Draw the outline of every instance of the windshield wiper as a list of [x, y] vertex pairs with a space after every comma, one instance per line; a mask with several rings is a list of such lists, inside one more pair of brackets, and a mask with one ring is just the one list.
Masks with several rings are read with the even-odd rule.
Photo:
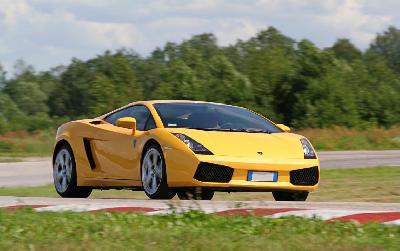
[[240, 132], [257, 133], [266, 133], [270, 134], [272, 132], [266, 131], [268, 130], [253, 128], [242, 128], [238, 129], [236, 128], [207, 128], [191, 127], [187, 127], [187, 129], [191, 129], [209, 131], [219, 131], [236, 132]]
[[214, 131], [220, 129], [218, 128], [207, 128], [193, 127], [185, 127], [183, 128], [190, 129], [200, 130], [209, 131]]
[[243, 131], [241, 129], [227, 128], [207, 128], [191, 127], [185, 127], [188, 129], [202, 130], [207, 131], [226, 131], [239, 132]]
[[255, 128], [242, 128], [241, 131], [251, 133], [266, 133], [270, 134], [272, 132], [263, 129]]
[[241, 132], [242, 130], [241, 129], [231, 128], [218, 128], [215, 130], [222, 131], [237, 132]]

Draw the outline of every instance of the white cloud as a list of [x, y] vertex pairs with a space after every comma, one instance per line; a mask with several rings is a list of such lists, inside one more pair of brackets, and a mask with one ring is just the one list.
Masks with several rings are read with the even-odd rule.
[[1, 7], [0, 12], [0, 16], [5, 25], [9, 25], [11, 26], [16, 24], [20, 16], [23, 16], [28, 14], [30, 9], [29, 5], [28, 5], [24, 2], [18, 2], [8, 1], [6, 0], [1, 2], [2, 9]]
[[0, 57], [8, 70], [11, 69], [12, 64], [19, 58], [23, 58], [40, 69], [45, 69], [63, 63], [67, 63], [72, 57], [85, 58], [91, 57], [102, 52], [107, 49], [121, 48], [125, 46], [133, 48], [140, 39], [140, 33], [134, 24], [130, 23], [106, 22], [98, 22], [90, 21], [78, 18], [73, 12], [69, 12], [62, 9], [55, 9], [49, 12], [43, 12], [39, 11], [25, 1], [6, 1], [2, 0], [0, 3], [2, 7], [0, 10]]
[[333, 12], [327, 15], [321, 16], [319, 18], [323, 24], [329, 27], [342, 34], [349, 36], [358, 44], [364, 47], [369, 44], [371, 40], [375, 35], [377, 31], [380, 31], [386, 27], [391, 21], [391, 16], [387, 15], [377, 15], [363, 12], [362, 9], [363, 6], [361, 0], [345, 0], [342, 4], [337, 7]]
[[226, 19], [218, 22], [218, 27], [221, 27], [222, 29], [214, 31], [219, 40], [220, 44], [225, 46], [230, 44], [234, 42], [238, 39], [247, 39], [253, 36], [263, 28], [265, 28], [265, 26], [249, 21], [245, 19], [233, 19], [235, 20]]
[[168, 41], [179, 42], [195, 34], [206, 32], [214, 32], [222, 45], [233, 43], [238, 39], [247, 39], [260, 30], [273, 25], [287, 35], [296, 39], [308, 38], [320, 46], [330, 46], [338, 37], [348, 37], [360, 47], [365, 48], [377, 32], [381, 32], [390, 24], [400, 26], [400, 17], [397, 12], [399, 1], [393, 0], [376, 1], [362, 0], [257, 0], [250, 1], [234, 0], [159, 0], [155, 1], [139, 0], [134, 1], [128, 0], [111, 1], [105, 0], [68, 0], [62, 1], [40, 0], [0, 0], [0, 60], [9, 70], [18, 58], [23, 58], [41, 71], [60, 64], [67, 64], [72, 57], [87, 59], [105, 51], [126, 47], [131, 48], [145, 56], [158, 46], [162, 46]]

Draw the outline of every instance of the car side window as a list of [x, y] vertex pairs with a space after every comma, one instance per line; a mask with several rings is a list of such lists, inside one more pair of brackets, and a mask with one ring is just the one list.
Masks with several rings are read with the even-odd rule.
[[153, 118], [153, 115], [152, 117], [150, 113], [150, 116], [146, 124], [145, 129], [146, 130], [150, 130], [156, 128], [156, 126], [155, 122]]
[[[137, 130], [146, 131], [144, 130], [149, 130], [155, 128], [155, 125], [154, 120], [148, 108], [142, 105], [135, 105], [137, 106], [132, 106], [116, 112], [106, 117], [105, 120], [110, 123], [114, 125], [116, 125], [116, 121], [120, 118], [125, 117], [131, 117], [136, 119], [136, 126]], [[153, 127], [151, 126], [154, 125]]]
[[125, 117], [132, 117], [132, 110], [133, 106], [131, 106], [113, 113], [105, 118], [106, 121], [114, 125], [116, 125], [116, 121], [120, 118]]
[[151, 117], [150, 111], [144, 106], [140, 105], [138, 106], [134, 106], [133, 109], [133, 113], [132, 118], [133, 116], [136, 120], [136, 126], [137, 130], [139, 130], [144, 131], [145, 129], [146, 124], [149, 118], [150, 115]]

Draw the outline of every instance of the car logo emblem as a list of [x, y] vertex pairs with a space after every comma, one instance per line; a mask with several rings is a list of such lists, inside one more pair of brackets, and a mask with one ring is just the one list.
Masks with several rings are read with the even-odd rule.
[[263, 152], [256, 152], [260, 155], [263, 155]]

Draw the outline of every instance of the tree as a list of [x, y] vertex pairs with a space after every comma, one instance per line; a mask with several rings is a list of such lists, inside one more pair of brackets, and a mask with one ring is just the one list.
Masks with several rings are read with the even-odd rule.
[[335, 43], [331, 48], [331, 49], [336, 57], [340, 59], [343, 59], [350, 62], [354, 60], [361, 59], [362, 55], [362, 52], [351, 43], [349, 39], [345, 39], [341, 38], [343, 39], [338, 39]]
[[[400, 82], [399, 75], [387, 65], [387, 61], [380, 56], [372, 55], [367, 55], [367, 59], [364, 64], [364, 66], [368, 74], [364, 80], [364, 82], [359, 84], [360, 87], [358, 92], [360, 97], [359, 111], [362, 117], [365, 121], [371, 121], [383, 126], [391, 126], [400, 123], [400, 101], [399, 97], [400, 89]], [[360, 79], [361, 74], [358, 74], [354, 77]]]
[[11, 99], [16, 103], [19, 109], [28, 115], [33, 115], [40, 112], [47, 113], [48, 109], [46, 102], [47, 102], [47, 96], [40, 88], [39, 84], [35, 82], [29, 82], [17, 79], [8, 82], [3, 91], [8, 94]]
[[24, 122], [23, 124], [24, 116], [24, 115], [18, 107], [8, 95], [0, 91], [0, 108], [1, 106], [0, 113], [0, 133], [3, 133], [10, 130], [19, 130], [24, 128]]
[[206, 100], [213, 101], [235, 105], [240, 105], [244, 106], [252, 104], [253, 100], [252, 86], [250, 82], [247, 77], [243, 76], [242, 74], [235, 70], [234, 66], [228, 61], [226, 57], [222, 56], [216, 56], [211, 59], [209, 63], [210, 74], [212, 77], [205, 85], [203, 88], [203, 92], [205, 93]]
[[233, 63], [239, 72], [248, 77], [252, 85], [252, 90], [254, 94], [254, 104], [246, 104], [257, 111], [267, 115], [277, 120], [286, 120], [282, 114], [283, 111], [282, 100], [278, 99], [273, 99], [275, 95], [281, 95], [285, 88], [291, 88], [286, 86], [291, 85], [291, 80], [296, 72], [296, 68], [295, 41], [281, 34], [278, 30], [273, 27], [269, 27], [268, 29], [260, 32], [253, 38], [246, 41], [240, 41], [235, 45], [224, 50], [225, 54]]
[[[106, 51], [104, 54], [95, 58], [85, 62], [75, 59], [61, 75], [60, 79], [61, 83], [54, 91], [51, 96], [52, 109], [51, 114], [61, 116], [68, 116], [74, 118], [89, 115], [101, 115], [92, 112], [106, 111], [110, 111], [118, 107], [134, 101], [142, 99], [142, 87], [137, 83], [135, 73], [126, 57], [121, 53], [112, 54]], [[112, 94], [108, 94], [104, 97], [100, 96], [107, 93], [98, 89], [105, 86], [107, 90], [112, 89], [115, 96], [112, 100], [106, 100]], [[100, 102], [106, 102], [101, 105]], [[90, 89], [95, 85], [93, 90]], [[100, 104], [93, 104], [96, 102]]]
[[59, 84], [55, 88], [50, 95], [49, 103], [50, 115], [63, 116], [67, 116], [71, 118], [76, 118], [88, 112], [88, 105], [90, 98], [88, 91], [90, 87], [90, 83], [91, 73], [88, 65], [84, 62], [77, 59], [73, 59], [71, 64], [67, 68], [60, 76]]
[[117, 53], [113, 55], [106, 52], [104, 55], [99, 57], [92, 61], [88, 62], [93, 70], [93, 74], [99, 72], [103, 74], [111, 81], [115, 87], [116, 93], [118, 96], [118, 100], [114, 105], [121, 106], [134, 101], [141, 100], [143, 96], [143, 91], [141, 85], [137, 83], [136, 75], [134, 71], [129, 63], [127, 59], [123, 54]]
[[6, 72], [4, 70], [2, 65], [0, 65], [0, 90], [5, 86], [6, 80]]
[[26, 74], [31, 74], [33, 75], [35, 71], [34, 70], [33, 66], [28, 64], [23, 60], [22, 59], [18, 59], [16, 63], [14, 65], [14, 73], [16, 77]]
[[306, 127], [321, 128], [333, 126], [339, 126], [352, 127], [356, 126], [359, 121], [359, 116], [357, 108], [357, 101], [352, 89], [344, 80], [344, 72], [339, 65], [338, 67], [333, 67], [327, 72], [319, 78], [309, 80], [305, 90], [297, 94], [298, 96], [297, 101], [294, 106], [293, 120], [293, 124], [299, 127]]
[[162, 75], [162, 81], [157, 87], [153, 94], [153, 98], [158, 99], [199, 99], [204, 99], [203, 85], [202, 81], [198, 79], [193, 69], [188, 66], [181, 60], [175, 60], [169, 63], [166, 68]]
[[89, 114], [93, 115], [93, 116], [106, 113], [106, 112], [110, 111], [113, 107], [117, 108], [117, 103], [119, 103], [118, 98], [118, 94], [116, 90], [115, 86], [112, 81], [103, 74], [100, 73], [95, 75], [90, 84], [91, 88], [89, 90], [89, 95], [91, 98], [89, 102]]
[[304, 40], [299, 43], [297, 52], [300, 68], [294, 79], [292, 89], [285, 94], [286, 100], [291, 100], [290, 104], [291, 112], [288, 112], [290, 123], [298, 127], [316, 127], [343, 126], [349, 127], [357, 125], [359, 118], [356, 98], [353, 91], [353, 86], [346, 82], [345, 77], [347, 73], [350, 69], [348, 64], [342, 61], [338, 61], [332, 52], [328, 51], [322, 51], [308, 40]]
[[389, 65], [392, 69], [398, 73], [400, 73], [400, 30], [393, 26], [390, 26], [387, 31], [382, 34], [378, 34], [374, 42], [370, 46], [369, 53], [373, 53], [381, 56], [386, 59]]

